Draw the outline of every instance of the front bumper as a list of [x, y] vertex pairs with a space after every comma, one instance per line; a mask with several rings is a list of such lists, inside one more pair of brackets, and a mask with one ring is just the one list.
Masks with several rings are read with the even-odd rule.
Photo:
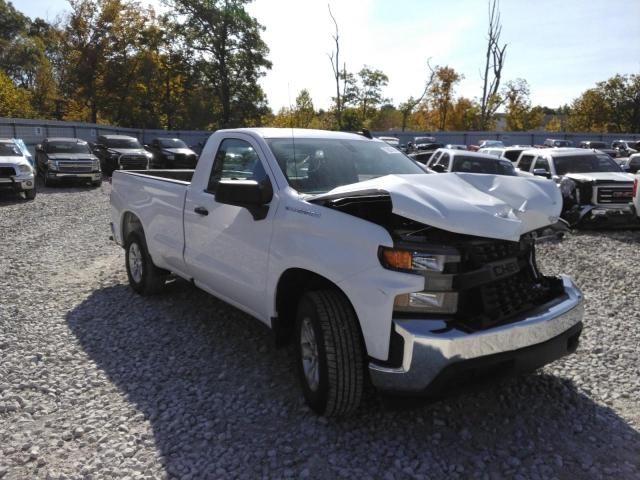
[[631, 203], [627, 205], [613, 206], [590, 206], [577, 207], [573, 210], [563, 215], [570, 224], [575, 227], [598, 228], [636, 228], [640, 227], [640, 221]]
[[35, 188], [35, 178], [33, 174], [27, 175], [18, 175], [10, 177], [4, 177], [0, 178], [0, 189], [11, 189], [17, 191], [23, 191], [30, 190]]
[[55, 179], [68, 178], [82, 178], [94, 180], [96, 181], [102, 179], [102, 173], [100, 172], [72, 173], [74, 172], [59, 172], [50, 170], [47, 174], [49, 178]]
[[403, 339], [402, 365], [398, 368], [391, 368], [371, 362], [369, 366], [370, 377], [374, 386], [383, 391], [414, 394], [432, 394], [442, 386], [443, 379], [450, 380], [464, 378], [468, 373], [484, 366], [499, 364], [515, 371], [531, 371], [574, 351], [577, 345], [584, 310], [582, 294], [572, 280], [563, 276], [564, 295], [527, 313], [509, 324], [470, 333], [455, 329], [447, 329], [444, 320], [394, 319], [393, 324], [396, 332]]

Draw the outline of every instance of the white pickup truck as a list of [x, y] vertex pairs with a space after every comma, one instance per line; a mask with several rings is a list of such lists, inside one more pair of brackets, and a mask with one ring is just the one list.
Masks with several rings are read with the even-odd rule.
[[114, 171], [111, 197], [113, 238], [123, 247], [130, 286], [141, 295], [156, 292], [171, 272], [270, 325], [280, 343], [294, 342], [298, 374], [306, 401], [318, 414], [342, 415], [352, 412], [361, 402], [366, 383], [390, 393], [437, 395], [482, 373], [532, 370], [575, 351], [582, 328], [583, 295], [569, 278], [542, 275], [535, 262], [535, 231], [556, 222], [562, 208], [562, 196], [553, 182], [540, 178], [457, 173], [429, 175], [403, 153], [381, 141], [346, 133], [291, 129], [240, 129], [216, 131], [209, 139], [194, 171]]

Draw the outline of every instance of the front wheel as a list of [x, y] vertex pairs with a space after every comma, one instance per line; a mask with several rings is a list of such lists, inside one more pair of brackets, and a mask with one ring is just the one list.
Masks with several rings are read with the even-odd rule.
[[36, 188], [34, 187], [33, 189], [27, 190], [24, 191], [25, 199], [28, 200], [34, 200], [36, 197]]
[[126, 269], [129, 283], [133, 290], [142, 295], [150, 295], [158, 292], [165, 282], [165, 276], [162, 270], [154, 265], [147, 249], [146, 243], [142, 234], [135, 232], [128, 236], [125, 246], [125, 257]]
[[297, 362], [299, 377], [307, 404], [317, 413], [329, 416], [340, 416], [349, 414], [358, 408], [362, 399], [365, 380], [364, 349], [358, 321], [351, 305], [341, 292], [334, 290], [321, 290], [306, 293], [299, 302], [296, 320]]

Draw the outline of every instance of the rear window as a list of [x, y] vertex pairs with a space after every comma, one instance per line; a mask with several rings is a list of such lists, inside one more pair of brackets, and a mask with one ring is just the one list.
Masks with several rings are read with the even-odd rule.
[[514, 166], [510, 161], [501, 159], [493, 159], [462, 156], [456, 156], [454, 162], [452, 171], [457, 172], [479, 173], [490, 174], [515, 176], [516, 174]]

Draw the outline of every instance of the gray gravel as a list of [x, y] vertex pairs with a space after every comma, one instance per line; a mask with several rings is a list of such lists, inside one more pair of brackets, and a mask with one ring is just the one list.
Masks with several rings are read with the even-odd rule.
[[109, 242], [108, 183], [99, 189], [77, 188], [41, 189], [34, 203], [0, 195], [0, 479], [274, 478], [491, 479], [625, 479], [640, 478], [640, 297], [637, 290], [640, 277], [639, 232], [580, 233], [539, 248], [539, 258], [546, 272], [565, 272], [575, 277], [587, 297], [585, 329], [578, 353], [527, 377], [508, 380], [437, 403], [409, 405], [372, 398], [354, 417], [342, 420], [319, 419], [304, 404], [293, 373], [291, 353], [273, 348], [269, 331], [242, 313], [180, 281], [167, 285], [163, 295], [149, 299], [137, 296], [127, 287], [122, 250]]

